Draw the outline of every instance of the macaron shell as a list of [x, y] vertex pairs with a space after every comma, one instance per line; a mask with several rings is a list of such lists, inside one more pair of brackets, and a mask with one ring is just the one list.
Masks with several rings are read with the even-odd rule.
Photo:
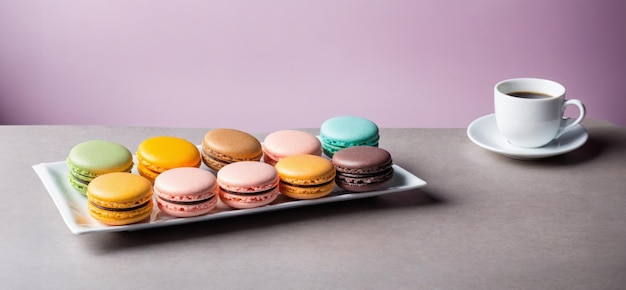
[[313, 187], [303, 187], [295, 186], [280, 182], [279, 191], [286, 196], [296, 199], [315, 199], [323, 197], [328, 195], [334, 190], [335, 184], [334, 182], [328, 182], [325, 184]]
[[168, 170], [162, 173], [155, 179], [154, 188], [157, 204], [160, 210], [170, 215], [178, 217], [188, 217], [202, 215], [208, 213], [214, 208], [217, 203], [217, 187], [215, 175], [203, 169], [192, 167], [181, 167]]
[[337, 179], [336, 182], [339, 187], [352, 192], [364, 192], [376, 190], [383, 188], [391, 182], [393, 174], [393, 170], [390, 170], [386, 176], [382, 176], [362, 178], [352, 178], [340, 175], [337, 175]]
[[132, 155], [127, 148], [119, 144], [110, 141], [102, 140], [93, 140], [79, 143], [71, 149], [67, 159], [68, 165], [71, 171], [81, 176], [94, 178], [99, 175], [111, 172], [130, 172], [133, 165]]
[[331, 118], [325, 121], [320, 128], [320, 134], [322, 138], [326, 138], [332, 140], [338, 144], [344, 144], [348, 145], [353, 144], [368, 143], [373, 142], [378, 139], [379, 131], [378, 126], [370, 120], [361, 117], [353, 116], [340, 116]]
[[332, 158], [332, 163], [340, 172], [347, 173], [363, 174], [376, 173], [385, 170], [391, 166], [392, 160], [390, 153], [382, 148], [367, 146], [355, 146], [338, 151]]
[[280, 159], [288, 156], [304, 154], [318, 155], [322, 155], [322, 148], [320, 140], [312, 134], [304, 131], [294, 130], [280, 130], [272, 133], [266, 136], [263, 143], [264, 161], [267, 163], [274, 165]]
[[276, 171], [274, 167], [268, 164], [252, 161], [243, 161], [241, 162], [233, 163], [226, 166], [217, 172], [217, 180], [218, 186], [229, 191], [248, 193], [264, 191], [274, 187], [278, 184], [279, 180]]
[[157, 205], [160, 211], [172, 216], [177, 217], [190, 217], [199, 216], [210, 213], [210, 211], [214, 209], [217, 203], [218, 198], [217, 195], [213, 195], [212, 198], [203, 203], [195, 204], [184, 205], [172, 203], [168, 201], [163, 199], [159, 196], [156, 197]]
[[106, 224], [113, 225], [120, 225], [134, 223], [142, 220], [150, 216], [153, 207], [152, 190], [152, 184], [145, 178], [141, 176], [129, 173], [108, 173], [95, 178], [88, 186], [87, 191], [88, 208], [91, 216], [100, 221]]
[[202, 169], [194, 167], [181, 167], [168, 170], [158, 176], [154, 186], [155, 193], [157, 193], [172, 200], [183, 201], [194, 201], [204, 196], [210, 192], [214, 192], [216, 188], [216, 177], [211, 173]]
[[202, 160], [207, 166], [215, 170], [219, 170], [226, 165], [230, 163], [244, 161], [259, 161], [263, 154], [262, 147], [258, 139], [246, 132], [238, 130], [226, 128], [220, 128], [208, 131], [205, 135], [202, 142]]
[[277, 185], [275, 188], [268, 192], [263, 194], [251, 195], [243, 195], [230, 193], [220, 189], [219, 194], [220, 200], [225, 204], [233, 208], [242, 209], [246, 209], [259, 207], [267, 205], [274, 201], [280, 193]]

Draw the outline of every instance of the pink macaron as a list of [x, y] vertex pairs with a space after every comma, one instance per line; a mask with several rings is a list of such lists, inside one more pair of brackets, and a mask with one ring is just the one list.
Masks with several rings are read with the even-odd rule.
[[179, 217], [189, 217], [203, 215], [208, 213], [217, 205], [217, 188], [216, 177], [208, 171], [199, 168], [191, 167], [180, 167], [165, 171], [157, 176], [154, 183], [154, 191], [158, 208], [163, 212], [172, 216]]
[[266, 136], [263, 143], [264, 162], [274, 165], [281, 159], [289, 156], [307, 154], [320, 156], [322, 153], [322, 148], [320, 140], [312, 134], [304, 131], [294, 130], [283, 130], [279, 131], [276, 131]]
[[252, 161], [243, 161], [226, 165], [221, 170], [217, 172], [217, 177], [218, 191], [220, 199], [223, 203], [233, 208], [240, 209], [254, 208], [269, 204], [276, 199], [279, 194], [279, 178], [276, 169], [271, 165], [265, 163]]

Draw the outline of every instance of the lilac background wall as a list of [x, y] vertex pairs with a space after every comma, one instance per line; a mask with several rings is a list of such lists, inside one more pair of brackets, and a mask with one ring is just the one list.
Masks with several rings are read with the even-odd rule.
[[0, 0], [0, 124], [86, 124], [185, 127], [231, 127], [258, 132], [288, 128], [317, 127], [327, 118], [335, 115], [354, 114], [370, 118], [383, 127], [465, 127], [475, 118], [493, 111], [492, 87], [499, 80], [512, 77], [529, 76], [549, 78], [562, 82], [568, 88], [568, 97], [583, 99], [591, 116], [626, 126], [626, 77], [626, 0], [326, 0], [312, 1], [282, 0], [184, 0]]

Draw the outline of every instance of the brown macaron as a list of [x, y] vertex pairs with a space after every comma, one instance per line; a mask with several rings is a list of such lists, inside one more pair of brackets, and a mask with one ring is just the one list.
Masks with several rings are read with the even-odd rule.
[[392, 166], [393, 162], [389, 152], [381, 148], [369, 146], [356, 146], [342, 149], [335, 153], [332, 158], [332, 162], [336, 169], [336, 176], [335, 181], [338, 186], [346, 190], [354, 192], [363, 192], [377, 190], [382, 188], [389, 184], [393, 177], [394, 170]]
[[260, 161], [263, 155], [262, 146], [259, 140], [250, 134], [239, 130], [224, 128], [210, 130], [205, 135], [202, 142], [202, 161], [211, 169], [218, 171], [223, 167], [231, 163], [242, 161]]

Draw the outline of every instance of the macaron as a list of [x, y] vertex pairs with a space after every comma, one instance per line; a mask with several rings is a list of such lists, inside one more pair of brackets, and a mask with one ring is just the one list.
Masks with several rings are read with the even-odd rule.
[[322, 153], [322, 149], [320, 140], [312, 134], [304, 131], [294, 130], [279, 130], [271, 133], [265, 137], [263, 144], [263, 161], [274, 166], [279, 159], [289, 156], [305, 154], [316, 155], [320, 156]]
[[362, 192], [376, 190], [384, 187], [392, 180], [394, 172], [392, 165], [393, 163], [390, 153], [382, 148], [367, 146], [357, 146], [340, 150], [333, 155], [332, 162], [336, 169], [336, 184], [343, 189], [354, 192]]
[[204, 136], [202, 143], [202, 161], [211, 169], [218, 171], [228, 164], [244, 161], [260, 161], [263, 155], [261, 142], [250, 134], [239, 130], [224, 128], [209, 130]]
[[137, 167], [139, 174], [147, 178], [153, 183], [157, 176], [166, 170], [181, 167], [199, 167], [201, 163], [201, 158], [198, 148], [193, 144], [187, 140], [178, 137], [168, 136], [157, 136], [143, 140], [140, 144], [136, 153], [138, 163]]
[[153, 208], [153, 194], [152, 185], [149, 180], [142, 176], [130, 173], [120, 172], [103, 174], [97, 177], [89, 183], [87, 190], [88, 210], [90, 215], [97, 220], [108, 225], [124, 225], [139, 222], [149, 217]]
[[82, 194], [86, 195], [87, 186], [96, 177], [107, 173], [118, 172], [131, 172], [133, 165], [132, 155], [127, 148], [114, 142], [103, 140], [93, 140], [76, 144], [70, 151], [66, 161], [69, 170], [68, 177], [71, 186]]
[[153, 188], [158, 208], [163, 212], [169, 215], [177, 217], [188, 217], [204, 215], [210, 212], [216, 205], [218, 200], [216, 179], [214, 175], [208, 171], [194, 167], [181, 167], [168, 170], [158, 175], [155, 180]]
[[233, 208], [240, 209], [254, 208], [269, 204], [276, 199], [279, 194], [279, 190], [278, 186], [279, 180], [276, 170], [273, 166], [266, 163], [251, 161], [242, 161], [226, 165], [217, 172], [217, 177], [218, 191], [220, 199], [223, 203]]
[[282, 194], [295, 199], [314, 199], [323, 197], [331, 193], [335, 186], [334, 178], [336, 170], [331, 161], [323, 157], [314, 155], [294, 155], [283, 158], [276, 163], [275, 167], [278, 173], [280, 180], [279, 187]]
[[346, 148], [356, 146], [370, 146], [377, 147], [379, 140], [379, 128], [374, 122], [368, 119], [356, 116], [337, 116], [327, 120], [320, 126], [320, 136], [324, 154], [331, 158], [337, 151]]

